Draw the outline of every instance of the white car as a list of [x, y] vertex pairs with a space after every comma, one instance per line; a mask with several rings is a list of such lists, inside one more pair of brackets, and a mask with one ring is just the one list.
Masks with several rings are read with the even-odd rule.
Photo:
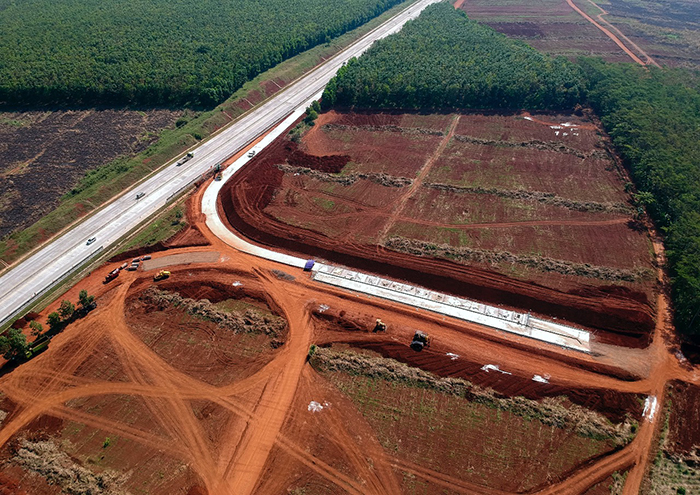
[[88, 245], [88, 246], [92, 244], [96, 241], [96, 237], [93, 237], [87, 240], [86, 245]]

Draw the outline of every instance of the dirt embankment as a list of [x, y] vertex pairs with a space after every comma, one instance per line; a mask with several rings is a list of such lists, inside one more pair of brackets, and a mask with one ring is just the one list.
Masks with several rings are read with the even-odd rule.
[[186, 209], [187, 213], [187, 224], [185, 228], [174, 234], [169, 238], [149, 246], [135, 248], [118, 254], [108, 260], [114, 262], [127, 260], [147, 254], [164, 251], [169, 249], [187, 247], [206, 246], [210, 244], [199, 228], [196, 224], [199, 219], [194, 217], [192, 212], [196, 210], [193, 203], [197, 195], [192, 195], [188, 200]]
[[[445, 260], [418, 257], [393, 251], [374, 245], [357, 245], [331, 239], [313, 230], [296, 228], [279, 221], [264, 212], [282, 181], [284, 174], [276, 165], [285, 162], [290, 154], [295, 152], [294, 144], [280, 140], [247, 167], [233, 177], [223, 189], [219, 199], [224, 218], [233, 229], [262, 244], [291, 251], [418, 284], [432, 289], [481, 300], [489, 303], [527, 310], [610, 332], [618, 335], [601, 335], [602, 341], [636, 347], [647, 346], [654, 324], [653, 309], [644, 296], [633, 291], [614, 288], [582, 287], [576, 290], [562, 291], [542, 286], [534, 282], [518, 280], [487, 270], [463, 265]], [[311, 169], [310, 163], [304, 165]]]
[[[444, 378], [456, 378], [468, 381], [476, 386], [494, 390], [498, 397], [508, 397], [521, 396], [531, 400], [539, 400], [562, 396], [566, 396], [571, 403], [599, 412], [615, 423], [622, 423], [627, 416], [637, 419], [641, 417], [642, 409], [642, 396], [632, 393], [626, 393], [608, 389], [578, 387], [578, 388], [565, 387], [552, 383], [533, 380], [531, 376], [524, 377], [516, 374], [483, 371], [484, 363], [475, 361], [464, 355], [451, 357], [430, 347], [418, 353], [409, 347], [408, 342], [399, 342], [388, 334], [374, 333], [372, 338], [358, 337], [352, 333], [359, 332], [366, 334], [372, 330], [374, 321], [366, 315], [350, 314], [344, 311], [338, 312], [330, 308], [322, 312], [314, 311], [315, 321], [328, 331], [319, 334], [318, 347], [348, 346], [400, 362]], [[584, 366], [595, 372], [625, 380], [631, 380], [635, 377], [622, 375], [619, 370], [608, 369], [603, 365]], [[558, 359], [568, 360], [559, 355]], [[349, 335], [344, 340], [342, 334]]]
[[489, 388], [480, 387], [462, 378], [440, 377], [419, 368], [407, 366], [393, 359], [372, 357], [352, 352], [339, 352], [325, 348], [317, 348], [311, 359], [311, 364], [320, 369], [330, 371], [340, 371], [411, 384], [458, 396], [527, 417], [533, 417], [548, 425], [572, 429], [585, 436], [613, 438], [618, 445], [626, 444], [631, 438], [631, 425], [628, 418], [624, 418], [620, 423], [613, 425], [601, 415], [578, 405], [564, 405], [562, 398], [547, 397], [540, 401], [525, 398], [521, 396], [504, 396]]

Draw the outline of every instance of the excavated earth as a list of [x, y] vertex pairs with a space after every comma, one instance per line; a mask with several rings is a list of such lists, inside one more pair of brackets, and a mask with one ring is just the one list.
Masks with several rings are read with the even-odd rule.
[[[595, 329], [599, 341], [638, 347], [647, 346], [654, 321], [655, 282], [647, 237], [631, 220], [629, 197], [623, 190], [624, 173], [606, 151], [605, 140], [593, 119], [573, 116], [543, 116], [525, 119], [511, 115], [462, 115], [452, 130], [456, 136], [473, 136], [479, 155], [473, 157], [488, 165], [494, 152], [509, 152], [511, 173], [526, 178], [540, 173], [540, 183], [518, 187], [520, 197], [500, 197], [489, 190], [464, 199], [461, 193], [434, 190], [425, 199], [426, 186], [447, 180], [459, 186], [459, 176], [472, 174], [470, 167], [458, 171], [459, 163], [469, 163], [468, 147], [446, 133], [453, 115], [330, 113], [321, 115], [318, 123], [299, 144], [281, 137], [227, 183], [220, 196], [220, 209], [231, 227], [257, 242], [490, 303], [562, 319]], [[572, 195], [577, 191], [576, 206], [588, 196], [610, 210], [576, 211], [567, 203], [549, 206], [527, 191], [548, 187], [555, 190], [542, 193], [547, 199], [557, 195], [557, 183]], [[458, 262], [443, 245], [458, 247], [465, 242], [478, 249], [468, 255], [514, 261]], [[577, 136], [565, 139], [549, 124], [566, 121], [577, 126]], [[421, 256], [389, 248], [408, 239], [425, 247]], [[504, 223], [499, 220], [524, 209], [527, 216], [521, 223]], [[533, 250], [570, 258], [564, 261], [528, 256]], [[491, 221], [451, 220], [464, 211], [475, 217], [486, 215]], [[573, 170], [554, 180], [547, 179], [546, 173], [558, 167]], [[602, 273], [597, 264], [608, 265], [609, 279], [586, 276], [587, 271]], [[501, 180], [496, 167], [485, 178], [489, 187]], [[488, 200], [505, 202], [508, 209], [493, 210]], [[448, 253], [439, 257], [429, 256], [433, 245]], [[416, 186], [416, 174], [425, 173], [422, 185]], [[387, 182], [385, 177], [408, 178], [403, 182]], [[584, 176], [576, 179], [580, 166], [589, 168]], [[516, 248], [505, 256], [499, 252]]]
[[[196, 208], [188, 209], [188, 221], [210, 245], [178, 247], [157, 253], [136, 272], [122, 272], [116, 280], [103, 284], [104, 275], [121, 263], [115, 260], [96, 270], [34, 318], [43, 323], [62, 299], [76, 300], [81, 288], [96, 296], [97, 308], [56, 335], [45, 353], [15, 368], [5, 366], [0, 381], [0, 491], [13, 494], [86, 493], [85, 480], [108, 480], [97, 493], [211, 494], [324, 493], [372, 494], [417, 493], [509, 494], [514, 493], [599, 494], [616, 479], [614, 474], [633, 468], [647, 457], [653, 425], [642, 414], [644, 400], [668, 375], [690, 382], [693, 375], [662, 360], [666, 340], [657, 335], [646, 350], [599, 345], [595, 354], [587, 355], [508, 335], [380, 299], [363, 297], [312, 281], [306, 272], [233, 251], [209, 232]], [[310, 344], [404, 365], [406, 374], [432, 373], [438, 380], [465, 380], [487, 391], [492, 400], [531, 405], [519, 412], [429, 390], [418, 382], [411, 385], [368, 374], [323, 371], [309, 364]], [[584, 424], [591, 414], [602, 418], [603, 424], [640, 424], [622, 444], [577, 433], [567, 426], [542, 422], [538, 410], [553, 401]], [[417, 328], [431, 334], [432, 345], [419, 354], [407, 346]], [[153, 283], [153, 275], [162, 268], [172, 272], [168, 279]], [[372, 332], [376, 317], [388, 323], [386, 332]], [[44, 451], [43, 457], [31, 459], [30, 451]], [[524, 474], [514, 477], [508, 466]], [[200, 190], [191, 204], [199, 204]]]

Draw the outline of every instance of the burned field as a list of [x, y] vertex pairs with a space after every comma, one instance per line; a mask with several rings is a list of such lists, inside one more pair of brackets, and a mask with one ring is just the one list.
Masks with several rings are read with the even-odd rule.
[[77, 110], [73, 111], [46, 111], [0, 112], [0, 237], [32, 224], [48, 212], [54, 209], [60, 197], [68, 192], [86, 173], [119, 157], [140, 152], [154, 142], [160, 130], [174, 124], [182, 112], [169, 110]]
[[[629, 57], [601, 30], [572, 9], [565, 0], [545, 0], [534, 3], [503, 1], [465, 0], [458, 4], [473, 19], [487, 24], [510, 37], [519, 39], [544, 52], [573, 59], [579, 56], [599, 56], [611, 62], [629, 62]], [[636, 53], [635, 44], [661, 65], [697, 67], [700, 62], [700, 39], [698, 35], [698, 21], [700, 13], [696, 2], [687, 1], [675, 2], [631, 2], [623, 0], [613, 0], [604, 3], [587, 0], [575, 0], [574, 4], [602, 26], [617, 36]]]
[[[554, 55], [559, 55], [574, 59], [579, 56], [599, 56], [609, 61], [628, 63], [629, 59], [615, 43], [596, 27], [581, 16], [570, 7], [565, 0], [545, 0], [535, 3], [504, 1], [464, 0], [460, 7], [470, 18], [486, 24], [498, 31], [513, 38], [519, 39], [539, 50]], [[582, 0], [580, 8], [587, 10], [584, 5], [588, 0]]]
[[653, 325], [655, 280], [651, 244], [643, 227], [637, 221], [625, 177], [594, 120], [582, 116], [361, 114], [331, 112], [323, 115], [300, 143], [282, 140], [231, 180], [220, 201], [232, 226], [257, 240], [474, 298], [540, 313], [628, 336], [626, 345], [643, 346]]

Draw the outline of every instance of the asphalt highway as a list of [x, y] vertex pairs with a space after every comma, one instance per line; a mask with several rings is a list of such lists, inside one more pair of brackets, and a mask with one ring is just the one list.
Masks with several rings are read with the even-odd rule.
[[[310, 100], [321, 93], [327, 83], [348, 59], [359, 56], [377, 40], [399, 31], [407, 21], [418, 16], [423, 9], [439, 0], [419, 0], [370, 32], [362, 38], [243, 117], [194, 150], [194, 157], [180, 167], [173, 163], [141, 184], [123, 194], [65, 234], [55, 239], [0, 277], [0, 325], [33, 303], [31, 302], [72, 270], [112, 244], [166, 204], [168, 199], [193, 182], [204, 173], [240, 150], [298, 109], [307, 106]], [[96, 236], [96, 242], [86, 246], [87, 240]], [[146, 194], [137, 200], [136, 195], [141, 192]]]

